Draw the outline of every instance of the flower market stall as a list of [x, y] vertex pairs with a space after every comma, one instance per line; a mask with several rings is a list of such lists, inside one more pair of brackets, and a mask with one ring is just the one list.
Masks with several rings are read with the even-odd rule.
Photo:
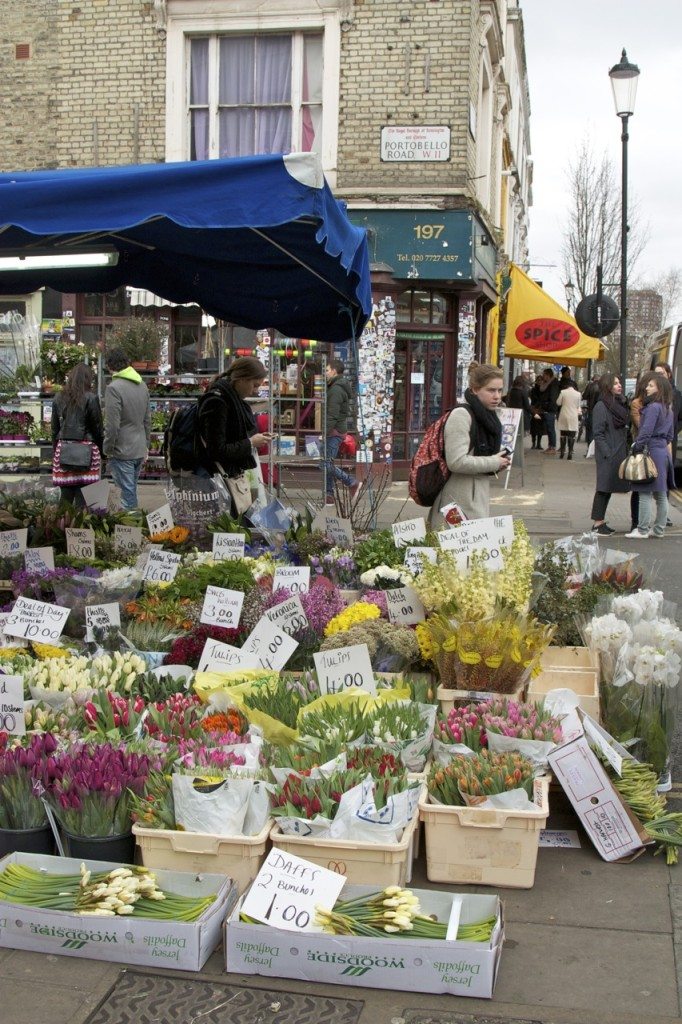
[[[406, 547], [394, 530], [377, 531], [340, 545], [337, 520], [324, 509], [313, 519], [287, 509], [281, 528], [258, 534], [222, 513], [200, 527], [180, 526], [161, 514], [79, 510], [59, 503], [53, 490], [27, 486], [0, 494], [2, 727], [0, 738], [0, 901], [42, 913], [164, 920], [217, 937], [213, 919], [228, 898], [219, 881], [231, 879], [245, 902], [228, 919], [226, 944], [235, 957], [234, 934], [292, 924], [253, 908], [252, 884], [265, 864], [303, 864], [348, 882], [349, 889], [326, 890], [319, 913], [295, 904], [294, 928], [397, 944], [403, 933], [496, 956], [501, 946], [497, 890], [534, 885], [540, 840], [560, 783], [588, 769], [610, 797], [598, 809], [628, 830], [628, 855], [660, 850], [674, 864], [682, 837], [682, 815], [666, 811], [671, 725], [677, 711], [682, 645], [675, 609], [626, 555], [598, 549], [592, 538], [571, 537], [534, 550], [522, 523], [505, 516], [442, 530]], [[443, 907], [452, 905], [453, 884], [467, 907], [466, 886], [493, 886], [494, 902], [473, 904], [450, 935]], [[603, 844], [591, 810], [573, 793], [576, 818], [604, 860], [623, 860], [621, 851]], [[429, 898], [408, 887], [418, 870], [439, 885], [437, 921], [412, 909]], [[198, 874], [212, 883], [196, 894], [182, 880]], [[242, 534], [238, 550], [221, 540]], [[36, 863], [50, 868], [35, 878]]]

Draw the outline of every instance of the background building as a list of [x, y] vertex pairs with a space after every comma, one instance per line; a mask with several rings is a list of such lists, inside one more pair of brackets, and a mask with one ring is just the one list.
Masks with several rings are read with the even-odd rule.
[[[347, 202], [351, 219], [366, 228], [370, 243], [375, 313], [360, 343], [359, 383], [362, 428], [379, 454], [406, 466], [426, 426], [463, 391], [470, 360], [485, 358], [486, 315], [495, 302], [495, 271], [503, 260], [527, 261], [528, 210], [532, 199], [528, 93], [522, 15], [517, 0], [267, 0], [157, 0], [75, 5], [69, 0], [16, 0], [4, 18], [0, 60], [0, 96], [5, 144], [0, 160], [3, 170], [215, 158], [291, 150], [316, 150], [335, 194]], [[44, 317], [70, 312], [78, 340], [101, 342], [118, 319], [133, 310], [164, 318], [169, 330], [171, 363], [182, 350], [185, 368], [207, 361], [209, 326], [196, 307], [174, 307], [130, 288], [114, 295], [45, 296]], [[226, 327], [220, 340], [230, 348], [250, 346], [254, 333]], [[352, 344], [337, 353], [354, 363]]]

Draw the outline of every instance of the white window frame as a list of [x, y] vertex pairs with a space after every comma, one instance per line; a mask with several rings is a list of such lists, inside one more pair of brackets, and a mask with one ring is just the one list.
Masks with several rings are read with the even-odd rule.
[[[193, 0], [168, 0], [167, 11], [166, 88], [166, 132], [165, 157], [167, 162], [188, 161], [190, 150], [189, 86], [189, 38], [193, 36], [213, 36], [229, 33], [256, 34], [269, 31], [287, 33], [314, 31], [323, 32], [322, 135], [319, 151], [323, 171], [333, 189], [336, 184], [338, 141], [340, 57], [340, 9], [344, 0], [300, 0], [293, 6], [291, 0], [269, 0], [264, 14], [262, 0], [246, 0], [239, 5], [240, 11], [234, 11], [231, 0], [205, 0], [200, 6]], [[293, 102], [294, 133], [300, 130], [300, 112]], [[216, 141], [211, 134], [209, 138], [209, 151], [216, 152]], [[218, 46], [217, 38], [211, 38], [209, 45]], [[217, 83], [209, 83], [209, 90], [217, 87]], [[215, 125], [211, 124], [210, 133], [215, 132]], [[209, 91], [209, 102], [214, 98]]]

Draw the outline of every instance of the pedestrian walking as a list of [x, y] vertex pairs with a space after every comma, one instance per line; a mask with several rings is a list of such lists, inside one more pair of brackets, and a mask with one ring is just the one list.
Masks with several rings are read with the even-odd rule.
[[334, 504], [334, 482], [339, 481], [349, 488], [351, 497], [355, 497], [363, 484], [334, 463], [344, 438], [348, 430], [351, 409], [352, 389], [350, 383], [344, 375], [345, 366], [341, 360], [333, 359], [327, 363], [326, 373], [327, 387], [326, 420], [326, 494], [325, 500], [327, 504]]
[[[92, 391], [94, 376], [91, 368], [84, 363], [79, 363], [70, 371], [63, 389], [56, 396], [52, 405], [51, 427], [53, 447], [53, 485], [60, 487], [61, 499], [78, 507], [84, 507], [85, 503], [80, 488], [98, 481], [101, 477], [101, 460], [103, 445], [103, 427], [102, 414], [98, 397]], [[76, 458], [72, 457], [75, 447], [68, 442], [79, 442], [75, 450]], [[78, 460], [81, 465], [74, 465]]]
[[606, 510], [613, 493], [627, 493], [630, 489], [630, 482], [620, 479], [618, 472], [621, 463], [627, 455], [627, 433], [629, 421], [629, 413], [622, 396], [622, 385], [619, 377], [607, 372], [598, 379], [599, 397], [593, 408], [593, 439], [595, 443], [596, 489], [592, 506], [593, 531], [600, 535], [609, 536], [616, 531], [606, 524]]
[[598, 377], [592, 377], [581, 394], [585, 404], [585, 439], [588, 449], [593, 439], [592, 422], [592, 417], [594, 406], [599, 398], [599, 387], [597, 381]]
[[121, 491], [123, 509], [131, 510], [138, 506], [137, 485], [142, 466], [147, 457], [150, 441], [151, 419], [148, 389], [139, 373], [131, 366], [123, 350], [116, 348], [107, 354], [107, 367], [112, 374], [112, 379], [105, 392], [105, 413], [104, 452], [112, 478]]
[[526, 381], [523, 376], [517, 376], [508, 392], [506, 404], [508, 408], [520, 408], [523, 412], [523, 429], [524, 433], [530, 429], [531, 421], [531, 408]]
[[511, 464], [511, 453], [500, 449], [502, 432], [500, 419], [495, 411], [500, 404], [503, 388], [503, 376], [499, 366], [479, 365], [470, 372], [469, 386], [465, 392], [463, 404], [453, 409], [446, 422], [444, 433], [445, 457], [451, 475], [433, 504], [428, 519], [429, 529], [439, 529], [447, 525], [440, 509], [455, 502], [469, 520], [489, 516], [489, 495], [490, 477]]
[[559, 456], [562, 460], [567, 452], [567, 460], [572, 460], [576, 436], [579, 428], [581, 401], [581, 395], [574, 381], [573, 381], [560, 392], [557, 398], [558, 413], [557, 424], [560, 434], [560, 450]]
[[558, 381], [555, 376], [554, 371], [550, 368], [546, 368], [542, 372], [538, 385], [539, 399], [539, 404], [548, 438], [547, 453], [556, 453], [556, 419], [558, 410], [557, 399], [561, 389]]
[[546, 431], [545, 423], [541, 406], [542, 391], [540, 390], [541, 374], [536, 378], [529, 395], [529, 399], [531, 411], [530, 429], [531, 441], [531, 449], [543, 451], [541, 441]]
[[[643, 374], [637, 384], [635, 393], [629, 405], [630, 419], [629, 435], [631, 444], [636, 441], [640, 425], [641, 412], [647, 397], [646, 386], [648, 374]], [[639, 519], [639, 491], [632, 489], [630, 497], [631, 519], [631, 531], [637, 530]]]
[[[655, 367], [655, 371], [664, 374], [671, 385], [672, 393], [673, 429], [674, 434], [672, 444], [671, 454], [673, 469], [673, 489], [676, 484], [675, 473], [677, 462], [678, 437], [682, 427], [682, 393], [675, 383], [673, 378], [671, 366], [667, 363], [658, 363]], [[666, 525], [671, 526], [672, 522], [668, 519]]]
[[632, 447], [634, 454], [648, 450], [656, 466], [657, 474], [655, 479], [647, 481], [633, 481], [631, 486], [639, 495], [639, 506], [638, 525], [625, 536], [635, 539], [646, 539], [651, 536], [658, 538], [664, 535], [668, 512], [668, 489], [673, 485], [672, 446], [675, 422], [674, 418], [672, 385], [663, 373], [651, 372], [644, 375], [642, 379], [646, 396], [642, 405], [637, 438]]
[[245, 476], [246, 470], [257, 468], [256, 448], [267, 448], [272, 438], [271, 432], [258, 431], [254, 413], [246, 399], [256, 397], [267, 376], [267, 370], [260, 360], [250, 355], [236, 358], [228, 370], [214, 378], [199, 402], [197, 422], [198, 436], [197, 452], [199, 464], [196, 475], [208, 477], [218, 473], [224, 475], [230, 493], [232, 514], [238, 516], [243, 514], [251, 504], [251, 487]]
[[569, 366], [563, 366], [560, 371], [559, 386], [562, 391], [568, 388], [577, 388], [577, 384], [571, 375], [571, 371]]

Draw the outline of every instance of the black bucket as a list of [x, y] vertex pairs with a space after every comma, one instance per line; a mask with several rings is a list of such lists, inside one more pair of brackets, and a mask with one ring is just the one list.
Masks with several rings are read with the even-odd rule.
[[14, 852], [53, 855], [55, 852], [55, 843], [52, 830], [49, 825], [28, 829], [0, 829], [0, 858]]
[[135, 836], [130, 832], [114, 836], [100, 837], [82, 837], [73, 835], [63, 829], [62, 831], [66, 854], [74, 859], [105, 861], [123, 864], [133, 864], [135, 852]]

